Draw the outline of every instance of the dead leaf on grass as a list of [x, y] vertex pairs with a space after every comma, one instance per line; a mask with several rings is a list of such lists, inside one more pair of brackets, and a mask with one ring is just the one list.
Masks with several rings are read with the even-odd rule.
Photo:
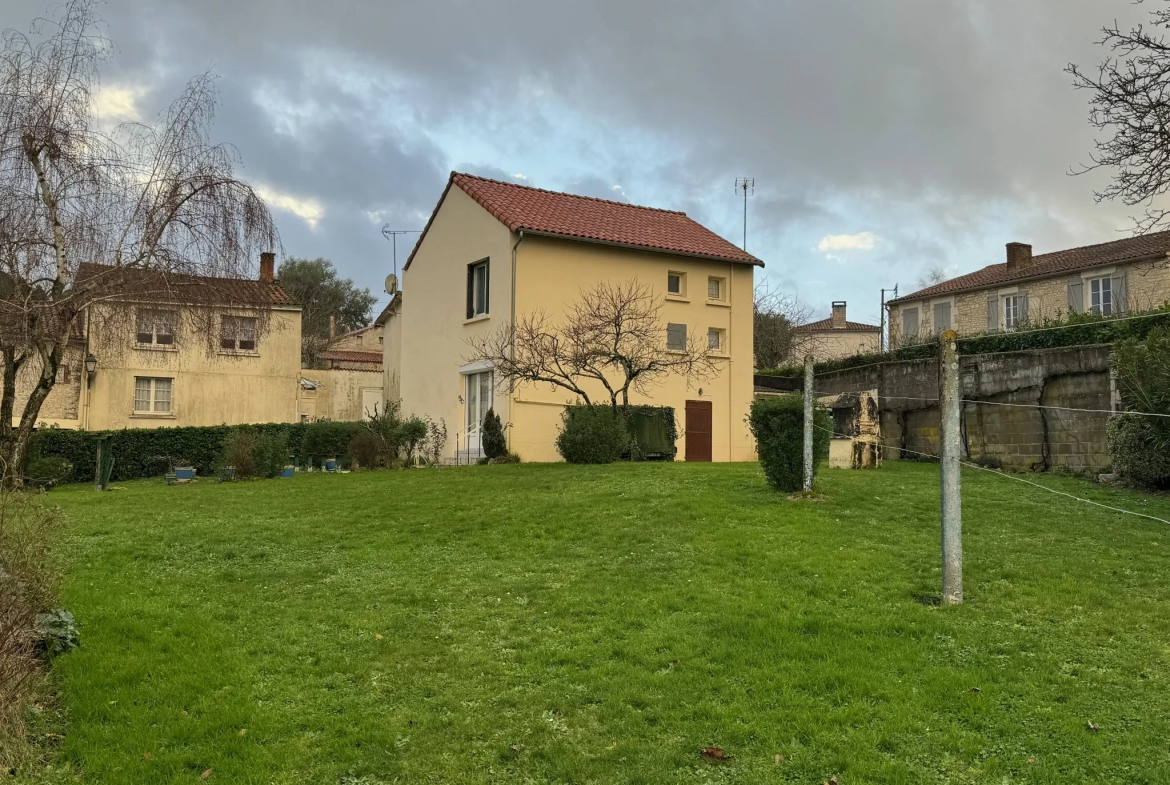
[[1100, 731], [1100, 726], [1090, 720], [1087, 724], [1086, 729], [1091, 732], [1096, 733]]
[[151, 753], [148, 752], [143, 754], [142, 760], [147, 761], [151, 759], [152, 757]]
[[823, 784], [825, 785], [839, 785], [837, 777], [834, 775], [828, 781]]
[[246, 729], [241, 729], [238, 734], [241, 737], [246, 735], [247, 731]]
[[705, 759], [715, 761], [729, 761], [733, 759], [733, 756], [728, 755], [722, 748], [716, 747], [704, 747], [700, 755]]
[[209, 778], [212, 774], [212, 769], [210, 768], [203, 772], [200, 776], [199, 780], [205, 780]]
[[785, 756], [781, 754], [775, 754], [775, 763], [780, 764], [786, 760]]

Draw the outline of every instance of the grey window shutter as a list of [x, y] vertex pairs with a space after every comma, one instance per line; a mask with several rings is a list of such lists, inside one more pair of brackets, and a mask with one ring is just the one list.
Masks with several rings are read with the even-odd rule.
[[484, 262], [484, 314], [490, 313], [490, 260]]
[[1029, 324], [1029, 309], [1028, 294], [1026, 290], [1019, 289], [1016, 296], [1020, 298], [1019, 307], [1019, 321], [1021, 325], [1025, 325]]
[[1124, 273], [1120, 275], [1112, 277], [1111, 285], [1112, 307], [1115, 314], [1124, 314], [1128, 311], [1127, 303], [1126, 280]]
[[1068, 279], [1067, 286], [1067, 301], [1069, 314], [1078, 314], [1082, 313], [1084, 309], [1083, 290], [1083, 281], [1079, 276], [1077, 277]]
[[998, 295], [991, 295], [987, 302], [987, 327], [988, 331], [998, 331], [999, 325], [999, 299]]
[[667, 325], [667, 348], [670, 350], [677, 350], [682, 351], [686, 349], [687, 342], [686, 335], [686, 324], [681, 324], [671, 323]]
[[918, 316], [919, 312], [917, 308], [913, 308], [903, 310], [903, 330], [904, 334], [903, 339], [918, 337], [919, 329], [919, 321]]

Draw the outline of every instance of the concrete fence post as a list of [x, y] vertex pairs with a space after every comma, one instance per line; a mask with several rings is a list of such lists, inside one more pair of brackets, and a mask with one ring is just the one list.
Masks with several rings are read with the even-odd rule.
[[962, 538], [960, 477], [961, 467], [961, 397], [959, 360], [956, 343], [957, 334], [952, 330], [944, 330], [940, 336], [939, 367], [940, 465], [942, 566], [942, 605], [952, 605], [962, 603]]
[[807, 492], [813, 489], [813, 464], [814, 456], [813, 443], [814, 403], [815, 399], [814, 384], [814, 360], [810, 353], [805, 359], [804, 393], [803, 463], [804, 467], [803, 480], [803, 490]]

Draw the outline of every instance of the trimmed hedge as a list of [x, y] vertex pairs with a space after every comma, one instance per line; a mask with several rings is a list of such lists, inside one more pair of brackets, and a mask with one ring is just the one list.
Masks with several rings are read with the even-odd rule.
[[566, 408], [563, 414], [562, 427], [556, 439], [556, 448], [566, 462], [580, 464], [608, 464], [619, 460], [630, 446], [630, 435], [625, 417], [608, 405], [573, 405]]
[[[1154, 329], [1170, 326], [1170, 308], [1163, 308], [1131, 315], [1144, 318], [1113, 318], [1087, 314], [1074, 314], [1065, 319], [1047, 320], [1033, 327], [1004, 332], [985, 333], [957, 339], [959, 352], [968, 355], [1106, 344], [1111, 344], [1128, 339], [1145, 339]], [[817, 374], [888, 362], [935, 358], [938, 343], [932, 339], [883, 353], [861, 354], [815, 364]], [[802, 366], [786, 366], [756, 371], [758, 375], [802, 378], [804, 372]]]
[[[226, 440], [234, 426], [220, 426], [117, 430], [108, 432], [115, 460], [111, 480], [122, 481], [163, 475], [176, 465], [194, 466], [200, 475], [211, 477]], [[300, 465], [311, 459], [336, 457], [348, 466], [348, 445], [354, 433], [362, 427], [362, 423], [340, 422], [318, 422], [314, 423], [276, 423], [242, 426], [278, 445], [282, 436], [287, 439], [289, 457], [293, 463]], [[39, 458], [54, 456], [63, 458], [73, 465], [72, 473], [65, 481], [76, 482], [92, 481], [95, 473], [96, 436], [103, 432], [81, 431], [48, 428], [37, 431], [31, 439], [28, 453], [30, 462]]]
[[[749, 426], [757, 441], [759, 460], [769, 483], [779, 491], [789, 493], [803, 490], [803, 450], [804, 398], [802, 393], [754, 399], [749, 416]], [[832, 416], [827, 408], [818, 404], [814, 410], [814, 424], [813, 435], [814, 463], [814, 477], [818, 462], [828, 457], [832, 426]]]

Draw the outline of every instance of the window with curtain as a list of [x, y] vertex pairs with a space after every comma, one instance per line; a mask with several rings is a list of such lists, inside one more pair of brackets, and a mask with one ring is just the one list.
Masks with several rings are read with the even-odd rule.
[[172, 388], [173, 380], [169, 378], [135, 377], [134, 409], [135, 413], [154, 413], [169, 414], [172, 410]]
[[136, 338], [137, 343], [145, 345], [174, 346], [177, 320], [177, 312], [172, 310], [142, 309], [137, 313]]
[[242, 351], [247, 352], [256, 351], [257, 320], [253, 317], [246, 317], [230, 315], [223, 315], [221, 322], [221, 349], [231, 351]]

